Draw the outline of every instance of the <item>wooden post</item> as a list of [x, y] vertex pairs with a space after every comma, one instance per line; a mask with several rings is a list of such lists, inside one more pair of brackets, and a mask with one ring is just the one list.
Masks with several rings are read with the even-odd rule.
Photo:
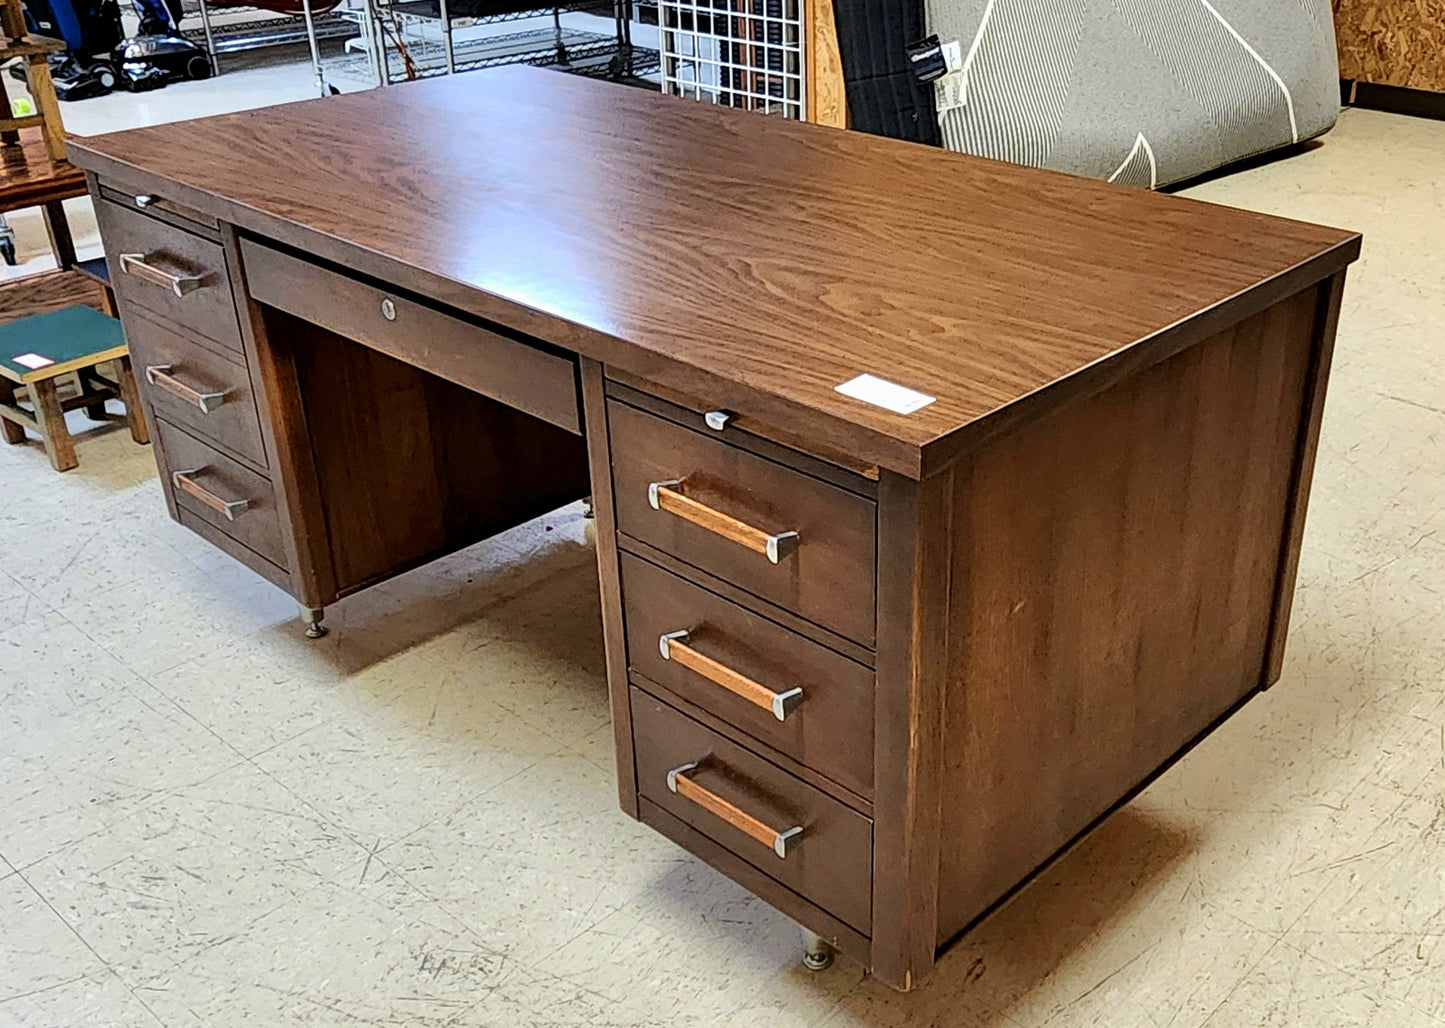
[[807, 121], [838, 128], [847, 128], [847, 109], [844, 76], [832, 0], [806, 0]]

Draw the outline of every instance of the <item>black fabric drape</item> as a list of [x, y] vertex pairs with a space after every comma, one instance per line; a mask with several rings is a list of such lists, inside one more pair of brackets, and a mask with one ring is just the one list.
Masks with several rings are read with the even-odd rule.
[[942, 141], [934, 104], [933, 86], [917, 82], [909, 68], [905, 46], [926, 36], [923, 0], [835, 0], [834, 6], [848, 102], [851, 129], [938, 146]]

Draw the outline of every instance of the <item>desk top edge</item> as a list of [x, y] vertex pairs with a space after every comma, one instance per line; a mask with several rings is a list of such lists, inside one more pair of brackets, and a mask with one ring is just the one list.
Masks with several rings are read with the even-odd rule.
[[[707, 107], [533, 69], [488, 72], [493, 104], [506, 101], [502, 120], [517, 107], [534, 114], [565, 99], [589, 98], [593, 84], [606, 87], [605, 102], [637, 100], [623, 106], [669, 121], [666, 129], [653, 131], [644, 123], [637, 134], [648, 137], [654, 154], [659, 146], [689, 144], [682, 134], [702, 129], [722, 130], [781, 149], [785, 160], [797, 162], [799, 149], [822, 150], [805, 156], [826, 174], [831, 168], [815, 163], [829, 155], [870, 177], [869, 164], [904, 165], [934, 179], [947, 174], [967, 188], [974, 177], [1097, 200], [1100, 196], [1117, 208], [1165, 210], [1186, 224], [1225, 224], [1238, 234], [1274, 229], [1291, 238], [1269, 258], [1259, 261], [1220, 295], [1189, 296], [1180, 316], [1147, 324], [1148, 330], [1121, 339], [1114, 345], [1094, 339], [1064, 355], [1055, 367], [996, 386], [993, 396], [971, 397], [970, 384], [981, 377], [975, 368], [955, 374], [959, 390], [949, 408], [911, 419], [871, 409], [832, 395], [817, 382], [788, 387], [727, 360], [710, 359], [711, 346], [654, 346], [655, 327], [611, 310], [592, 318], [528, 303], [506, 288], [490, 288], [487, 274], [469, 274], [460, 261], [448, 261], [440, 246], [424, 252], [365, 238], [331, 213], [314, 216], [269, 201], [264, 193], [221, 187], [216, 174], [188, 174], [184, 168], [156, 158], [151, 142], [163, 133], [192, 141], [205, 140], [234, 147], [236, 127], [271, 124], [273, 136], [277, 119], [319, 127], [325, 105], [349, 99], [353, 113], [386, 110], [376, 92], [394, 96], [410, 87], [286, 105], [263, 112], [250, 112], [72, 140], [74, 161], [92, 173], [147, 187], [163, 181], [176, 192], [175, 198], [254, 234], [303, 250], [376, 278], [396, 277], [398, 285], [477, 316], [550, 341], [644, 377], [709, 377], [764, 394], [804, 418], [844, 423], [863, 457], [909, 477], [921, 477], [962, 447], [988, 423], [1004, 420], [1020, 409], [1042, 406], [1092, 388], [1127, 351], [1148, 349], [1162, 359], [1253, 313], [1261, 294], [1303, 290], [1340, 271], [1359, 256], [1360, 234], [1187, 200], [1114, 187], [1084, 179], [998, 163], [894, 141]], [[567, 85], [540, 98], [511, 96], [521, 82], [529, 86]], [[606, 130], [597, 128], [581, 150], [590, 158], [607, 149]], [[905, 352], [906, 333], [896, 333], [879, 348], [885, 358]], [[880, 201], [893, 213], [901, 209], [894, 196], [866, 192], [853, 194]], [[431, 98], [455, 98], [455, 82], [447, 90], [430, 81]], [[867, 275], [856, 271], [844, 285], [856, 291]], [[791, 352], [800, 362], [811, 357], [806, 341]], [[598, 223], [596, 211], [585, 210], [579, 218], [594, 228]], [[871, 328], [866, 314], [857, 319], [859, 339]], [[896, 316], [910, 298], [901, 293], [889, 314]], [[620, 276], [604, 284], [620, 295], [625, 284]], [[315, 193], [318, 206], [346, 197]], [[622, 299], [640, 309], [649, 294]], [[499, 177], [516, 174], [516, 166], [499, 166]], [[503, 198], [514, 203], [523, 195], [515, 190]], [[301, 151], [303, 161], [316, 160], [315, 152]], [[824, 311], [835, 319], [848, 311]], [[486, 179], [471, 179], [484, 191]], [[324, 184], [334, 188], [340, 180], [332, 178]], [[1230, 285], [1228, 275], [1219, 275], [1222, 284]], [[1040, 337], [1051, 327], [1040, 323]], [[840, 321], [822, 327], [837, 330]], [[928, 354], [914, 363], [926, 365]], [[703, 165], [694, 159], [691, 171]]]

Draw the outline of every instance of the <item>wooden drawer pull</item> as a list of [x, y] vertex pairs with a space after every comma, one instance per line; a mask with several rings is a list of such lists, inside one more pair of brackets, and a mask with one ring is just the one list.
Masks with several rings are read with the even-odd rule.
[[803, 834], [803, 827], [795, 827], [779, 832], [725, 800], [717, 796], [685, 776], [699, 766], [699, 762], [691, 762], [667, 772], [667, 786], [670, 791], [693, 802], [764, 845], [770, 846], [779, 858], [785, 859]]
[[130, 275], [147, 282], [168, 289], [181, 298], [201, 288], [203, 284], [201, 277], [192, 275], [179, 275], [159, 268], [146, 262], [148, 255], [141, 253], [122, 253], [117, 256], [122, 274]]
[[688, 645], [690, 632], [678, 631], [660, 636], [659, 647], [663, 659], [674, 661], [742, 698], [772, 713], [779, 722], [783, 722], [803, 701], [803, 692], [800, 687], [778, 693], [708, 657]]
[[145, 367], [145, 377], [149, 383], [189, 404], [196, 406], [203, 414], [210, 414], [225, 403], [226, 392], [202, 392], [179, 381], [172, 373], [172, 365], [164, 364]]
[[688, 497], [681, 492], [685, 479], [663, 481], [649, 484], [649, 503], [653, 509], [674, 514], [703, 528], [764, 555], [775, 565], [797, 550], [800, 534], [796, 531], [770, 534]]
[[205, 472], [205, 467], [184, 471], [177, 471], [172, 474], [172, 480], [175, 488], [189, 495], [233, 522], [250, 507], [252, 501], [245, 499], [227, 501], [206, 489], [194, 480], [196, 476]]

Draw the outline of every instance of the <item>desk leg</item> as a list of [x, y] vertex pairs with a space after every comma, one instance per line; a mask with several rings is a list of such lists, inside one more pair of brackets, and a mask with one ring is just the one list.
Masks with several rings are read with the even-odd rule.
[[329, 633], [329, 628], [323, 624], [325, 613], [324, 608], [313, 608], [302, 605], [300, 609], [300, 618], [306, 625], [306, 637], [310, 639], [320, 639]]
[[56, 200], [44, 203], [42, 207], [50, 244], [59, 268], [65, 271], [76, 264], [76, 255], [73, 241], [62, 201]]

